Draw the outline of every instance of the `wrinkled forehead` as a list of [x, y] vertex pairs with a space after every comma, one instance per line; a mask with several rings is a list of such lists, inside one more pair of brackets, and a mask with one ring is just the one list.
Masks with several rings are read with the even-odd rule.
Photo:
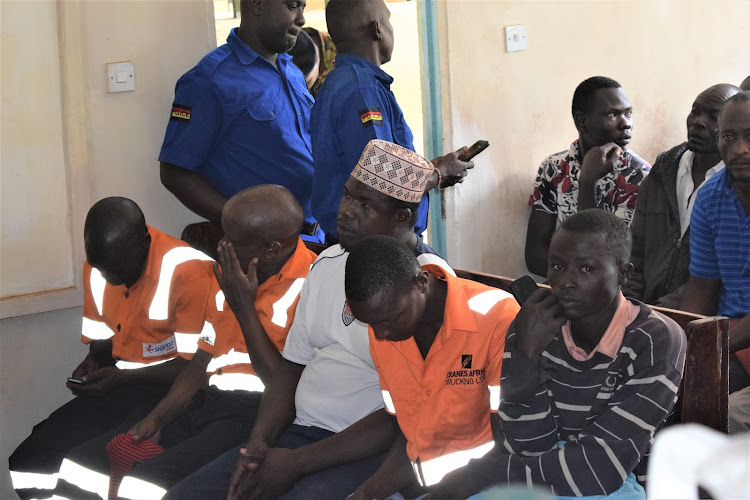
[[718, 122], [718, 128], [720, 133], [726, 130], [745, 130], [750, 129], [750, 101], [741, 102], [728, 102], [722, 107]]
[[717, 113], [721, 108], [730, 96], [727, 92], [717, 88], [711, 88], [700, 93], [696, 98], [693, 104], [693, 108], [699, 108]]
[[352, 176], [350, 176], [345, 185], [350, 194], [360, 196], [365, 196], [371, 199], [386, 202], [391, 198], [389, 196], [369, 186]]

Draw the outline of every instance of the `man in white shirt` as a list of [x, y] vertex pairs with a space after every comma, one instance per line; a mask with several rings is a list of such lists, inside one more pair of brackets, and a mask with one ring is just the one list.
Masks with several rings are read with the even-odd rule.
[[434, 168], [429, 162], [406, 148], [381, 140], [372, 140], [368, 144], [353, 172], [345, 184], [337, 218], [337, 227], [340, 243], [325, 250], [314, 263], [301, 292], [299, 305], [282, 354], [283, 359], [266, 384], [255, 426], [245, 447], [227, 452], [168, 491], [167, 498], [262, 498], [307, 499], [311, 498], [344, 499], [377, 470], [396, 435], [392, 420], [385, 410], [377, 372], [370, 355], [367, 325], [355, 320], [346, 301], [344, 279], [348, 250], [369, 235], [389, 235], [403, 242], [417, 254], [435, 253], [415, 235], [413, 229], [424, 187]]
[[718, 149], [715, 133], [719, 111], [726, 100], [741, 90], [731, 84], [719, 84], [709, 87], [697, 96], [687, 117], [687, 141], [659, 155], [649, 175], [641, 184], [631, 229], [633, 234], [633, 247], [631, 257], [634, 269], [631, 279], [623, 288], [624, 295], [647, 303], [678, 309], [681, 293], [689, 278], [688, 267], [690, 259], [689, 240], [690, 216], [698, 188], [707, 180], [724, 167]]

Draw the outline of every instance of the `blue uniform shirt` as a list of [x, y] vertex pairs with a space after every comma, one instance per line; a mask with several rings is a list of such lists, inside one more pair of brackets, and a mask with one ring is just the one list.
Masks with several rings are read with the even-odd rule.
[[[390, 88], [393, 78], [374, 64], [360, 57], [349, 54], [337, 54], [335, 67], [327, 76], [317, 95], [311, 118], [313, 153], [315, 169], [312, 187], [312, 202], [313, 212], [325, 232], [337, 238], [336, 218], [344, 186], [368, 142], [373, 139], [387, 140], [413, 151], [413, 135]], [[429, 202], [426, 194], [420, 204], [414, 232], [420, 235], [426, 227]]]
[[718, 314], [733, 319], [741, 318], [750, 312], [750, 216], [746, 215], [739, 199], [733, 189], [727, 167], [704, 183], [698, 192], [690, 220], [690, 243], [691, 259], [689, 267], [690, 274], [698, 278], [707, 279], [721, 279], [722, 283]]
[[[238, 38], [235, 27], [230, 33], [225, 44], [209, 53], [192, 69], [180, 78], [176, 85], [174, 102], [159, 160], [197, 172], [228, 198], [248, 187], [264, 184], [279, 184], [289, 189], [303, 207], [306, 223], [315, 223], [311, 208], [311, 189], [313, 173], [312, 150], [310, 138], [310, 115], [313, 99], [307, 90], [303, 75], [286, 53], [277, 55], [277, 67], [259, 55]], [[319, 230], [313, 241], [322, 241], [323, 233]]]

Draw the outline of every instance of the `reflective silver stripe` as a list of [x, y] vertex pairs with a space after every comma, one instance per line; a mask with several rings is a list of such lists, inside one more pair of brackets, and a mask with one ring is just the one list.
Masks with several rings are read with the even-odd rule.
[[58, 473], [48, 474], [28, 472], [21, 472], [11, 470], [10, 473], [11, 482], [14, 489], [25, 489], [29, 488], [46, 489], [54, 489], [57, 483], [58, 477]]
[[87, 337], [93, 340], [105, 340], [114, 336], [114, 333], [104, 322], [96, 321], [83, 317], [82, 328], [82, 334]]
[[481, 314], [485, 314], [500, 301], [512, 297], [512, 295], [502, 290], [488, 290], [477, 295], [468, 300], [468, 305], [470, 309]]
[[199, 334], [193, 334], [174, 332], [177, 351], [183, 353], [195, 353], [197, 349], [198, 345], [198, 341], [201, 335]]
[[264, 385], [259, 377], [255, 375], [240, 373], [225, 373], [220, 375], [216, 374], [211, 376], [209, 379], [209, 384], [218, 388], [218, 389], [227, 391], [232, 390], [239, 390], [261, 392], [264, 390]]
[[117, 496], [137, 500], [158, 500], [163, 497], [167, 490], [155, 484], [130, 476], [125, 476], [122, 481]]
[[104, 291], [107, 283], [98, 269], [92, 267], [90, 278], [90, 287], [92, 296], [100, 316], [102, 315], [103, 305]]
[[225, 299], [225, 295], [223, 291], [219, 290], [216, 295], [215, 297], [216, 307], [217, 311], [223, 311], [223, 307]]
[[384, 402], [386, 410], [387, 411], [392, 414], [396, 414], [396, 410], [393, 401], [389, 392], [390, 391], [382, 391], [382, 395]]
[[158, 320], [166, 320], [168, 317], [168, 308], [170, 287], [175, 268], [179, 265], [190, 260], [212, 261], [212, 259], [205, 254], [191, 247], [177, 247], [167, 252], [162, 259], [161, 268], [158, 284], [149, 309], [149, 319]]
[[489, 391], [490, 395], [490, 410], [496, 410], [499, 408], [500, 400], [500, 386], [488, 386]]
[[292, 284], [285, 294], [277, 301], [273, 305], [273, 316], [271, 321], [278, 326], [285, 327], [287, 323], [288, 317], [287, 311], [297, 298], [304, 283], [305, 279], [303, 278], [297, 278]]
[[213, 327], [210, 323], [206, 321], [199, 336], [200, 340], [202, 340], [212, 346], [215, 345], [216, 333]]
[[96, 493], [103, 498], [108, 498], [109, 476], [84, 467], [66, 458], [63, 461], [59, 473], [59, 478], [64, 480], [84, 490]]
[[237, 352], [233, 347], [229, 352], [213, 359], [208, 363], [206, 371], [209, 372], [214, 372], [219, 369], [230, 365], [241, 364], [251, 364], [249, 353]]
[[115, 363], [115, 366], [120, 369], [138, 369], [150, 366], [152, 366], [167, 362], [172, 360], [174, 358], [170, 358], [149, 363], [130, 362], [128, 361], [120, 360]]
[[[494, 447], [494, 440], [484, 444], [468, 450], [463, 450], [447, 454], [427, 461], [423, 461], [419, 464], [412, 463], [416, 473], [420, 468], [424, 478], [424, 484], [421, 486], [430, 486], [439, 482], [448, 473], [467, 464], [472, 459], [482, 457]], [[417, 472], [417, 479], [421, 482], [420, 476]]]
[[427, 264], [439, 266], [448, 274], [454, 277], [456, 277], [455, 271], [452, 269], [448, 263], [438, 256], [434, 254], [426, 254], [419, 255], [417, 259], [420, 266], [429, 265]]

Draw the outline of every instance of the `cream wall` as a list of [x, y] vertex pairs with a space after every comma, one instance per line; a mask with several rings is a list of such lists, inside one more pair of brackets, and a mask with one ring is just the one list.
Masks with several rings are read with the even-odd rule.
[[[684, 120], [696, 95], [711, 84], [726, 82], [738, 85], [750, 72], [750, 3], [746, 0], [653, 0], [609, 1], [494, 1], [444, 0], [439, 2], [445, 148], [469, 144], [480, 138], [489, 140], [492, 146], [475, 160], [476, 167], [464, 184], [446, 192], [448, 257], [452, 265], [516, 277], [526, 272], [523, 254], [528, 213], [527, 201], [538, 166], [547, 155], [567, 148], [577, 134], [570, 115], [570, 103], [575, 86], [590, 75], [605, 75], [620, 81], [634, 106], [634, 137], [630, 148], [652, 163], [657, 154], [686, 139]], [[504, 25], [526, 24], [528, 48], [523, 52], [505, 53], [502, 32]]]
[[[41, 15], [40, 21], [51, 22], [51, 29], [42, 29], [43, 23], [31, 22], [41, 47], [52, 47], [59, 43], [61, 58], [56, 62], [57, 51], [44, 51], [47, 65], [62, 67], [61, 101], [67, 174], [74, 184], [69, 191], [72, 228], [79, 229], [90, 203], [106, 196], [121, 195], [133, 198], [142, 208], [150, 224], [179, 237], [183, 225], [199, 219], [182, 207], [160, 184], [157, 157], [168, 118], [176, 79], [216, 45], [211, 0], [181, 1], [147, 1], [129, 0], [109, 1], [19, 2], [35, 5], [30, 12], [15, 8], [14, 2], [2, 0], [0, 4], [3, 26], [28, 23], [28, 18], [12, 17]], [[7, 471], [7, 457], [37, 423], [70, 397], [64, 385], [65, 379], [86, 353], [80, 342], [81, 307], [74, 307], [50, 312], [0, 320], [0, 498], [14, 498]], [[107, 94], [105, 63], [123, 60], [134, 61], [136, 91]], [[41, 95], [50, 82], [7, 78], [5, 68], [6, 47], [3, 47], [3, 103], [7, 92], [21, 92], [27, 96]], [[46, 127], [39, 127], [36, 134], [39, 142], [60, 140]], [[46, 251], [52, 256], [56, 251], [56, 243], [46, 241]], [[20, 46], [17, 56], [22, 58], [32, 47]], [[43, 267], [45, 258], [43, 254], [33, 265]], [[1, 113], [3, 129], [8, 126], [6, 114]], [[72, 231], [71, 238], [80, 239], [79, 231]], [[64, 191], [58, 180], [51, 186]], [[3, 194], [8, 187], [3, 177]], [[41, 210], [48, 209], [43, 198]], [[53, 29], [56, 22], [60, 37]], [[57, 209], [50, 198], [49, 206]]]

